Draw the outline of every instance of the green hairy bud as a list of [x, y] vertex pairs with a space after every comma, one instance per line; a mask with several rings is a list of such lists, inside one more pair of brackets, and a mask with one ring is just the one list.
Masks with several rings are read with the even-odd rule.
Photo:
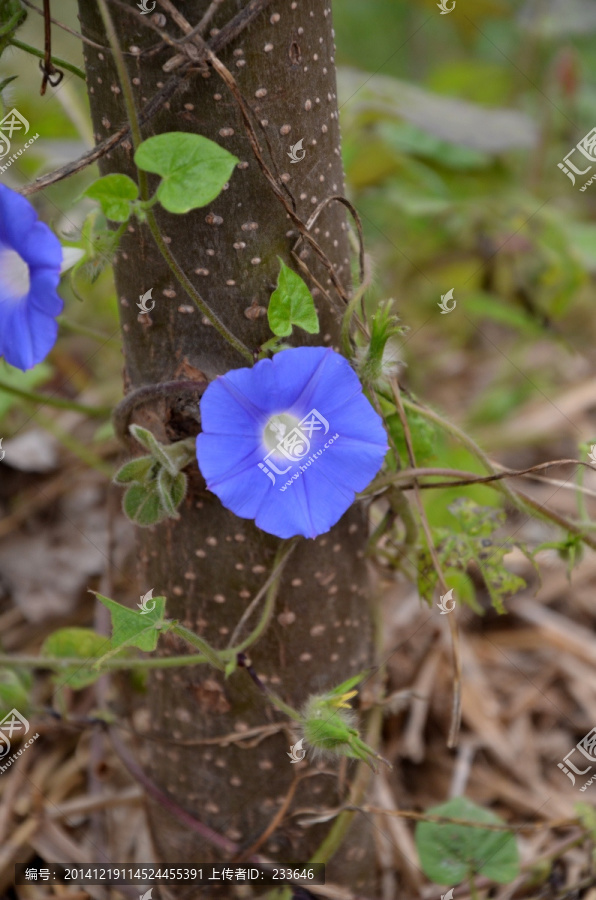
[[367, 673], [361, 673], [324, 694], [311, 696], [305, 705], [303, 712], [303, 732], [305, 741], [312, 746], [314, 750], [326, 755], [333, 755], [337, 754], [364, 761], [375, 773], [377, 770], [372, 758], [382, 762], [391, 768], [391, 764], [360, 738], [356, 725], [357, 717], [347, 702], [359, 692], [353, 688]]

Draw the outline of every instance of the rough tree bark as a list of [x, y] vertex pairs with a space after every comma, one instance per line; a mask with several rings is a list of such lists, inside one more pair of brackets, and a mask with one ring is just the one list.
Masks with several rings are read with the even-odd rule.
[[[283, 861], [305, 862], [329, 832], [330, 823], [301, 828], [292, 814], [295, 809], [337, 807], [347, 797], [340, 764], [290, 766], [288, 734], [280, 730], [255, 742], [211, 744], [199, 742], [282, 720], [242, 669], [227, 681], [206, 666], [153, 672], [149, 681], [148, 698], [151, 735], [141, 755], [153, 780], [191, 814], [244, 847], [250, 847], [269, 825], [299, 771], [310, 775], [301, 781], [286, 816], [259, 850]], [[157, 208], [158, 223], [173, 253], [208, 305], [251, 350], [271, 336], [262, 313], [276, 282], [279, 256], [296, 270], [291, 251], [299, 234], [267, 183], [252, 152], [234, 99], [213, 69], [196, 67], [143, 129], [144, 137], [172, 130], [205, 134], [241, 159], [225, 191], [208, 207], [177, 217]], [[260, 143], [274, 162], [304, 222], [324, 197], [343, 192], [331, 9], [323, 0], [275, 0], [219, 54], [255, 113]], [[272, 625], [249, 654], [260, 677], [292, 705], [301, 706], [310, 693], [332, 687], [373, 662], [373, 635], [364, 547], [368, 529], [362, 509], [354, 506], [328, 534], [314, 541], [301, 539], [284, 572]], [[214, 645], [224, 648], [238, 620], [270, 572], [278, 541], [228, 512], [206, 488], [197, 468], [189, 467], [189, 491], [179, 518], [138, 533], [140, 587], [168, 597], [168, 614], [195, 629]], [[123, 334], [125, 391], [169, 380], [209, 378], [247, 363], [203, 320], [162, 259], [148, 228], [130, 224], [114, 263]], [[178, 51], [165, 45], [158, 52], [142, 53], [160, 40], [134, 6], [110, 3], [139, 109], [169, 80], [161, 67]], [[127, 120], [112, 54], [84, 46], [89, 95], [96, 141], [104, 140]], [[162, 808], [149, 804], [156, 851], [165, 862], [222, 860], [217, 851]], [[370, 834], [356, 818], [344, 847], [329, 867], [327, 876], [355, 889], [372, 890], [374, 869]], [[197, 405], [168, 400], [142, 407], [134, 418], [163, 440], [181, 439], [199, 430]], [[344, 206], [334, 202], [323, 211], [313, 231], [347, 290], [350, 284], [349, 248]], [[321, 320], [321, 336], [293, 335], [296, 340], [338, 346], [339, 320], [329, 302], [311, 281]], [[100, 161], [101, 174], [121, 171], [135, 178], [131, 141], [125, 141]], [[108, 44], [95, 1], [79, 0], [83, 33], [101, 44]], [[327, 273], [302, 242], [298, 253], [337, 304]], [[221, 27], [247, 5], [238, 0], [224, 0], [209, 27]], [[208, 0], [191, 0], [176, 5], [193, 27], [209, 7]], [[149, 316], [137, 313], [136, 299], [151, 287], [156, 304]], [[302, 137], [306, 154], [302, 162], [290, 164], [288, 149]], [[187, 652], [176, 639], [161, 639], [159, 654]], [[166, 9], [164, 30], [177, 39], [182, 35]], [[357, 766], [349, 763], [348, 788]]]

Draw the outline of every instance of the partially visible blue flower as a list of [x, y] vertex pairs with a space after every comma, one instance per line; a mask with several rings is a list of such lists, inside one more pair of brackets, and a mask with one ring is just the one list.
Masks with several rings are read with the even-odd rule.
[[0, 185], [0, 356], [13, 366], [23, 370], [30, 369], [45, 358], [56, 341], [58, 326], [55, 320], [62, 310], [63, 302], [56, 292], [60, 277], [63, 254], [60, 242], [47, 225], [39, 221], [36, 211], [27, 199], [4, 185]]
[[197, 436], [197, 459], [208, 488], [216, 494], [224, 505], [242, 518], [252, 518], [260, 529], [283, 538], [299, 535], [312, 538], [329, 530], [352, 504], [356, 492], [365, 488], [381, 467], [388, 445], [381, 419], [363, 394], [361, 384], [346, 359], [331, 349], [319, 347], [284, 350], [269, 360], [262, 360], [252, 368], [235, 369], [211, 382], [201, 401], [202, 432]]

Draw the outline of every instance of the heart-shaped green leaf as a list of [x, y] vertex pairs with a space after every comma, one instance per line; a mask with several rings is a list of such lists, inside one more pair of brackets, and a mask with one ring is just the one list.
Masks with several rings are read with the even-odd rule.
[[420, 821], [416, 827], [415, 840], [421, 865], [426, 875], [437, 884], [455, 885], [472, 875], [480, 874], [499, 883], [510, 883], [519, 873], [519, 855], [515, 838], [512, 832], [492, 830], [475, 827], [474, 823], [504, 824], [503, 820], [493, 813], [463, 797], [456, 797], [445, 803], [427, 810], [426, 814], [470, 821], [470, 825], [443, 824]]
[[291, 334], [294, 324], [311, 334], [318, 333], [320, 327], [314, 301], [308, 288], [303, 279], [280, 259], [281, 266], [276, 289], [271, 296], [268, 308], [268, 319], [271, 330], [278, 336], [285, 337]]
[[136, 151], [134, 159], [139, 168], [160, 175], [162, 179], [157, 191], [157, 199], [168, 212], [182, 214], [192, 209], [205, 206], [217, 197], [230, 177], [238, 159], [216, 143], [200, 135], [181, 132], [169, 132], [149, 138], [142, 143]]

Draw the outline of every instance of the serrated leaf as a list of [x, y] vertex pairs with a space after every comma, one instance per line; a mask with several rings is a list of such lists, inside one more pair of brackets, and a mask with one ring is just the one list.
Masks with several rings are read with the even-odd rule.
[[162, 206], [170, 212], [181, 214], [206, 205], [217, 197], [225, 184], [230, 178], [238, 159], [216, 143], [200, 135], [181, 132], [170, 132], [149, 138], [140, 145], [133, 158], [140, 169], [160, 175], [162, 180], [157, 190], [157, 197]]
[[148, 480], [155, 465], [154, 459], [150, 456], [144, 456], [129, 461], [123, 465], [115, 475], [113, 480], [115, 484], [142, 483]]
[[[457, 884], [472, 875], [481, 875], [499, 883], [510, 883], [520, 872], [519, 854], [514, 834], [509, 831], [493, 831], [467, 825], [441, 824], [430, 822], [419, 822], [416, 827], [415, 840], [422, 868], [426, 876], [438, 884]], [[456, 797], [445, 803], [427, 810], [427, 814], [489, 824], [505, 824], [498, 816], [463, 797]]]
[[269, 325], [273, 333], [281, 337], [288, 337], [292, 332], [293, 324], [312, 334], [318, 333], [320, 329], [318, 317], [312, 296], [303, 279], [280, 259], [281, 266], [276, 289], [271, 296], [267, 312]]
[[159, 632], [158, 625], [163, 621], [166, 601], [165, 596], [152, 598], [153, 608], [146, 612], [132, 610], [115, 601], [96, 592], [97, 599], [110, 611], [112, 623], [112, 636], [111, 645], [113, 649], [130, 646], [149, 652], [155, 650]]
[[57, 630], [45, 640], [40, 651], [40, 655], [54, 658], [71, 657], [81, 658], [81, 665], [73, 665], [61, 670], [55, 677], [59, 686], [66, 686], [75, 689], [81, 689], [94, 682], [102, 673], [92, 668], [93, 664], [110, 646], [110, 640], [88, 628], [70, 627]]
[[[444, 567], [452, 567], [465, 572], [469, 564], [475, 563], [482, 575], [493, 606], [500, 615], [506, 611], [502, 600], [526, 587], [526, 583], [522, 578], [509, 571], [504, 565], [503, 558], [511, 549], [511, 543], [506, 539], [493, 540], [494, 531], [505, 521], [505, 514], [500, 510], [490, 507], [480, 506], [468, 498], [458, 498], [448, 509], [458, 522], [461, 530], [434, 529], [435, 544], [440, 561]], [[425, 548], [420, 552], [418, 587], [421, 595], [430, 603], [437, 583], [437, 574], [429, 552]], [[534, 564], [523, 545], [517, 544]]]
[[132, 484], [127, 490], [123, 499], [123, 511], [127, 517], [141, 527], [149, 527], [161, 521], [167, 514], [162, 505], [159, 495], [154, 487], [137, 484]]
[[118, 222], [124, 222], [128, 220], [131, 214], [131, 203], [138, 198], [138, 187], [132, 179], [122, 174], [111, 174], [99, 178], [84, 191], [82, 195], [98, 201], [105, 216], [110, 220]]

